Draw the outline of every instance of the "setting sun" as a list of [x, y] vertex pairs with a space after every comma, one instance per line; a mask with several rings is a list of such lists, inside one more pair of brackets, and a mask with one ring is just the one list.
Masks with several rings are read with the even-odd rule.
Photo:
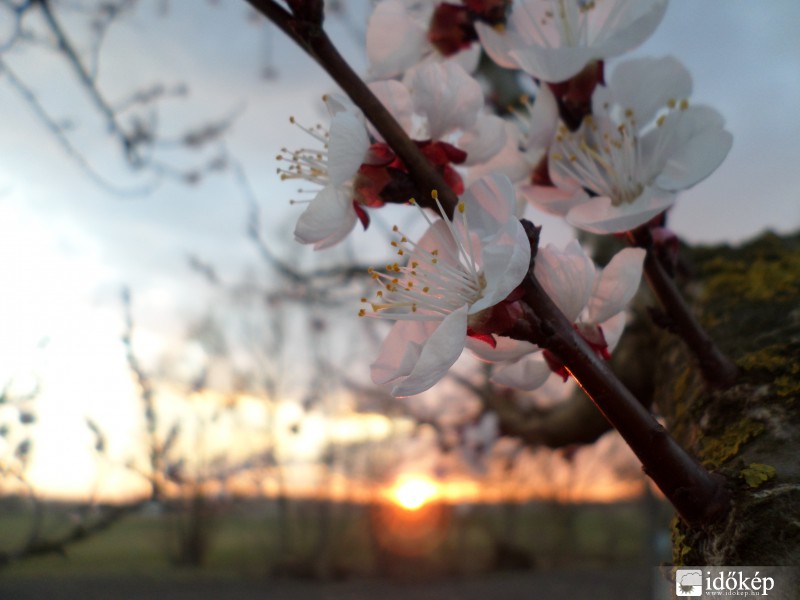
[[438, 487], [435, 482], [423, 477], [415, 476], [400, 480], [391, 491], [391, 499], [403, 508], [411, 511], [419, 509], [423, 505], [431, 500], [438, 495]]

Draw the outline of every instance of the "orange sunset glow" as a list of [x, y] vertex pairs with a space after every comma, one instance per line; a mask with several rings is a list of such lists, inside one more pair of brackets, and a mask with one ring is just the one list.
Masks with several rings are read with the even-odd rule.
[[439, 489], [437, 484], [433, 481], [425, 477], [414, 475], [403, 477], [391, 490], [390, 495], [391, 500], [406, 510], [413, 511], [418, 509], [428, 502], [439, 496]]

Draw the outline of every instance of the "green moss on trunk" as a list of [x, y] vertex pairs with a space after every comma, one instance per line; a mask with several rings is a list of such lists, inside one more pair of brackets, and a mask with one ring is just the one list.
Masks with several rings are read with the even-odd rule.
[[705, 464], [726, 477], [734, 500], [726, 522], [693, 530], [676, 521], [674, 529], [674, 561], [678, 564], [800, 565], [800, 365], [800, 235], [785, 237], [768, 234], [741, 247], [696, 248], [688, 252], [693, 272], [685, 289], [701, 321], [741, 370], [738, 384], [725, 392], [708, 391], [682, 342], [665, 333], [657, 333], [662, 358], [657, 366], [655, 400], [673, 434]]

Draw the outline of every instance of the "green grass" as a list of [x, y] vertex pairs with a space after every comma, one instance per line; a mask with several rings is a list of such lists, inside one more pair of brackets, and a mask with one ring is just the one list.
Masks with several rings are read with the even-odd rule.
[[[1, 571], [3, 577], [141, 576], [155, 579], [206, 576], [218, 578], [264, 577], [277, 562], [296, 567], [308, 566], [317, 549], [321, 524], [318, 504], [293, 503], [290, 524], [291, 553], [278, 558], [276, 542], [277, 518], [273, 507], [250, 503], [221, 512], [213, 522], [207, 559], [203, 568], [177, 568], [170, 559], [176, 537], [175, 517], [144, 512], [127, 517], [107, 530], [69, 547], [66, 556], [53, 555], [27, 559]], [[414, 560], [394, 557], [390, 562], [393, 568], [427, 576], [450, 573], [478, 573], [491, 569], [496, 541], [503, 538], [501, 531], [513, 531], [512, 543], [534, 560], [538, 568], [577, 566], [582, 567], [642, 564], [646, 540], [644, 510], [638, 504], [562, 506], [535, 504], [518, 508], [510, 528], [506, 526], [502, 509], [496, 506], [479, 506], [465, 514], [454, 512], [440, 548]], [[370, 534], [364, 507], [334, 507], [330, 526], [333, 533], [326, 555], [333, 572], [369, 575], [377, 570], [376, 545]], [[0, 549], [7, 550], [18, 546], [27, 533], [30, 522], [29, 515], [6, 511], [0, 514]], [[64, 529], [69, 520], [62, 510], [52, 509], [44, 530], [52, 534]]]

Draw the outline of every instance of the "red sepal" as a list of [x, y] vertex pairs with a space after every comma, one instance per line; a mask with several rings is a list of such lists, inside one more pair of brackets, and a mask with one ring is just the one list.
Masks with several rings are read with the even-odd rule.
[[361, 205], [357, 202], [353, 200], [353, 206], [356, 213], [362, 225], [364, 230], [366, 230], [370, 223], [370, 218], [368, 214]]
[[467, 336], [484, 342], [494, 349], [497, 347], [497, 342], [492, 334], [478, 333], [472, 330], [469, 326], [467, 329]]

